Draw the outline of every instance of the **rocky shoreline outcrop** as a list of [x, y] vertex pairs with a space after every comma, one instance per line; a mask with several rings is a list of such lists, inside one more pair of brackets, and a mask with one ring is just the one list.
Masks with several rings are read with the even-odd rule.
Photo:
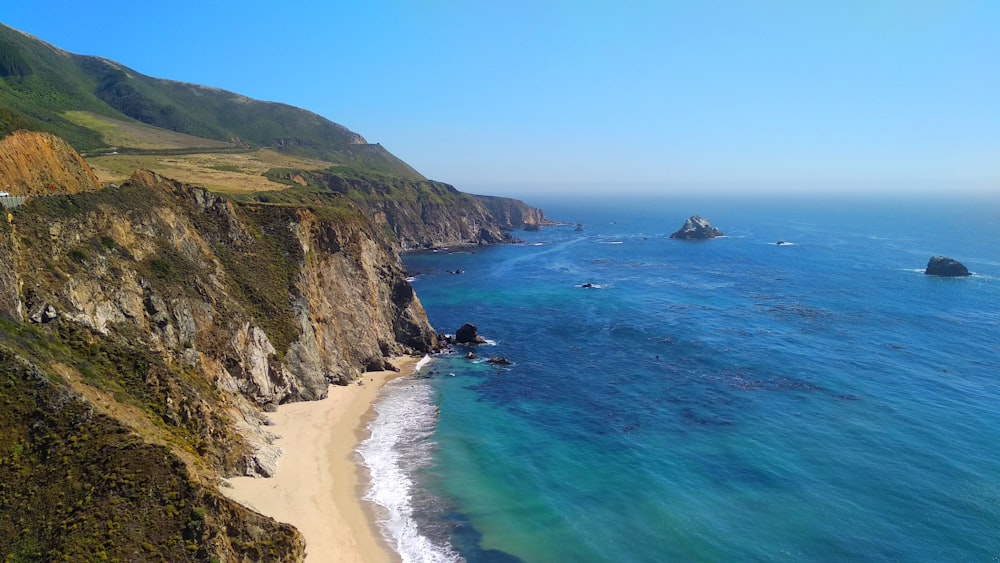
[[479, 335], [476, 325], [469, 323], [465, 323], [457, 330], [452, 341], [457, 344], [483, 344], [487, 342], [483, 337]]

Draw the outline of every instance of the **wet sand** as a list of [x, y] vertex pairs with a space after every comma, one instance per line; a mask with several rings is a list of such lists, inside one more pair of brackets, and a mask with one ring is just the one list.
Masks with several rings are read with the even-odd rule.
[[380, 536], [371, 511], [361, 499], [362, 468], [357, 465], [355, 449], [366, 433], [363, 426], [382, 386], [391, 379], [412, 374], [420, 358], [400, 357], [392, 361], [401, 371], [367, 372], [360, 379], [364, 384], [353, 383], [347, 386], [330, 386], [328, 397], [324, 400], [283, 405], [268, 416], [274, 425], [267, 428], [280, 438], [275, 442], [284, 450], [272, 478], [237, 477], [227, 480], [231, 486], [220, 489], [226, 496], [277, 520], [291, 524], [303, 534], [306, 542], [306, 561], [310, 563], [331, 562], [392, 562], [400, 560]]

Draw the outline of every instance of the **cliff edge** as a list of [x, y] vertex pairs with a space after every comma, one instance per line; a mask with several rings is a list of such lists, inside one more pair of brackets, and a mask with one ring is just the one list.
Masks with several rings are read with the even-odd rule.
[[101, 185], [97, 177], [81, 156], [62, 139], [49, 133], [19, 130], [0, 140], [0, 190], [15, 196], [27, 196], [47, 194], [71, 194], [100, 189]]
[[[424, 353], [437, 347], [436, 335], [406, 277], [389, 235], [346, 197], [307, 207], [242, 203], [141, 170], [120, 186], [95, 189], [84, 168], [66, 177], [64, 194], [36, 195], [0, 223], [0, 361], [5, 379], [0, 456], [0, 509], [10, 517], [0, 518], [0, 552], [44, 559], [79, 558], [80, 554], [106, 553], [109, 558], [210, 561], [300, 560], [303, 542], [296, 531], [220, 497], [214, 488], [221, 476], [272, 474], [278, 454], [262, 413], [282, 403], [323, 398], [330, 383], [346, 384], [366, 370], [387, 368], [390, 356]], [[49, 160], [48, 144], [17, 145], [17, 160]], [[53, 161], [63, 162], [62, 149], [54, 149]]]

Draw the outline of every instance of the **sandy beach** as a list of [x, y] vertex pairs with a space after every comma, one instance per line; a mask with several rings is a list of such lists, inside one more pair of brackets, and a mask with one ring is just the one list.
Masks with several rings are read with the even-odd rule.
[[347, 386], [330, 386], [328, 398], [320, 401], [295, 403], [280, 406], [277, 412], [267, 414], [273, 423], [268, 430], [280, 437], [276, 442], [283, 450], [274, 478], [237, 477], [228, 480], [231, 486], [220, 489], [225, 495], [276, 520], [294, 525], [304, 536], [306, 543], [306, 560], [310, 563], [335, 562], [392, 562], [400, 559], [382, 540], [370, 514], [360, 497], [360, 468], [356, 465], [354, 450], [364, 433], [363, 423], [382, 386], [391, 379], [411, 374], [420, 358], [400, 357], [391, 362], [401, 371], [368, 372], [361, 378], [362, 384], [354, 383]]

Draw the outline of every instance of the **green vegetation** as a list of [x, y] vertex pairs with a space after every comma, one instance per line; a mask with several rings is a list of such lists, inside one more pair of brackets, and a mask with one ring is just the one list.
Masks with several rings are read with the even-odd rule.
[[[335, 193], [340, 194], [361, 205], [384, 202], [407, 203], [453, 204], [467, 196], [448, 184], [426, 180], [401, 177], [350, 166], [336, 166], [320, 171], [306, 171], [283, 168], [270, 169], [265, 176], [273, 181], [294, 187], [288, 192], [298, 195], [314, 193]], [[303, 189], [296, 179], [307, 183]]]
[[231, 241], [219, 223], [207, 224], [213, 219], [209, 213], [199, 217], [201, 232], [212, 234], [213, 249], [222, 262], [235, 286], [237, 300], [246, 305], [253, 320], [268, 336], [276, 350], [279, 359], [283, 358], [284, 352], [299, 336], [301, 331], [291, 305], [297, 294], [295, 282], [303, 257], [301, 247], [288, 226], [294, 221], [295, 208], [279, 208], [267, 209], [256, 206], [236, 208], [244, 224], [249, 226], [251, 238]]
[[[148, 334], [130, 323], [116, 324], [106, 335], [59, 315], [37, 324], [0, 318], [0, 494], [0, 561], [164, 560], [168, 561], [287, 560], [302, 549], [293, 529], [256, 515], [200, 484], [189, 472], [211, 467], [224, 474], [245, 462], [246, 445], [232, 430], [222, 394], [207, 375], [151, 348]], [[42, 251], [23, 253], [25, 272], [37, 272], [22, 298], [29, 308], [52, 302], [61, 310], [59, 289], [72, 277], [87, 275], [116, 277], [124, 270], [136, 271], [162, 299], [194, 294], [204, 285], [209, 265], [199, 263], [173, 245], [168, 237], [180, 225], [174, 217], [193, 218], [211, 245], [230, 254], [220, 256], [237, 300], [216, 303], [216, 313], [222, 321], [246, 316], [247, 311], [226, 310], [245, 306], [275, 342], [284, 347], [297, 335], [290, 304], [301, 251], [288, 225], [295, 210], [279, 206], [232, 206], [222, 202], [200, 208], [192, 191], [174, 189], [167, 183], [149, 186], [129, 182], [120, 187], [76, 195], [38, 198], [16, 210], [16, 231], [4, 222], [2, 237], [18, 236], [22, 244], [52, 240], [52, 226], [74, 230], [65, 248], [56, 243]], [[135, 220], [143, 251], [140, 261], [99, 226], [106, 221]], [[206, 353], [224, 346], [224, 332], [198, 335], [200, 349]], [[232, 245], [234, 211], [247, 236]], [[126, 426], [101, 412], [129, 421]]]
[[119, 560], [211, 561], [216, 557], [220, 537], [232, 544], [234, 555], [252, 557], [271, 554], [272, 559], [295, 552], [295, 533], [288, 527], [248, 514], [260, 531], [250, 533], [231, 516], [243, 510], [189, 479], [185, 466], [166, 448], [145, 443], [121, 424], [101, 414], [36, 367], [21, 360], [9, 348], [0, 346], [0, 451], [0, 556], [6, 561], [70, 561]]
[[16, 130], [21, 129], [35, 130], [39, 128], [38, 124], [28, 119], [5, 108], [0, 107], [0, 138], [1, 138]]
[[336, 163], [343, 163], [412, 179], [423, 178], [416, 171], [377, 144], [362, 144], [360, 137], [346, 128], [305, 110], [282, 104], [256, 101], [223, 90], [152, 78], [102, 58], [68, 54], [0, 24], [0, 103], [20, 124], [59, 135], [81, 152], [127, 141], [128, 137], [112, 136], [109, 123], [101, 118], [138, 122], [161, 129], [226, 143], [236, 139], [246, 147], [271, 147], [278, 151]]

